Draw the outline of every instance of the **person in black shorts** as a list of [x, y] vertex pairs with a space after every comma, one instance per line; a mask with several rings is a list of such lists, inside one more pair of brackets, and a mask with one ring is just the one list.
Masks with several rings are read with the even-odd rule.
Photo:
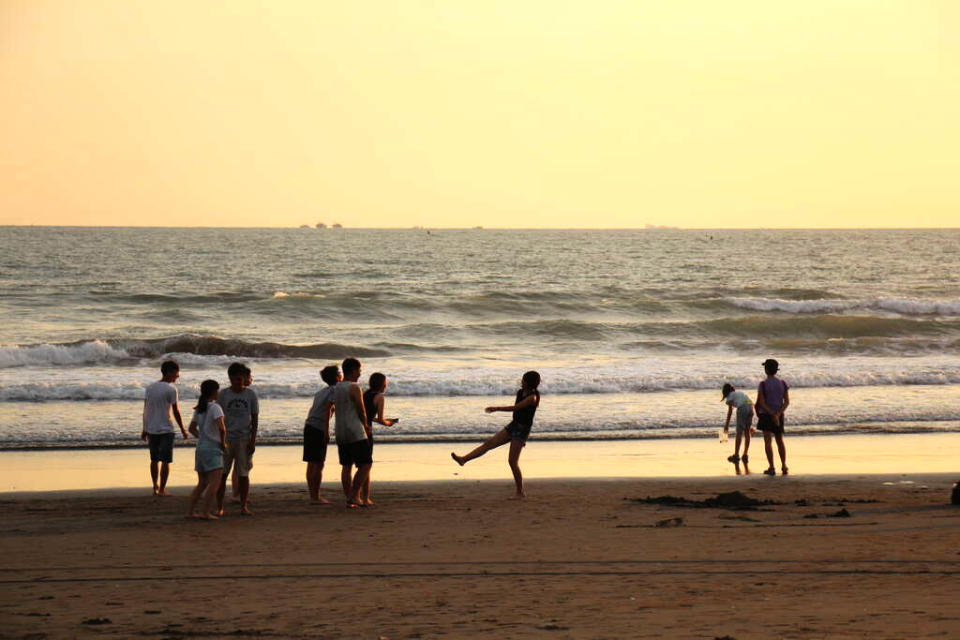
[[[385, 426], [392, 426], [399, 420], [384, 418], [385, 394], [387, 386], [387, 378], [383, 373], [375, 372], [369, 377], [367, 390], [363, 395], [363, 400], [365, 411], [370, 429], [368, 437], [372, 460], [372, 453], [374, 445], [372, 426], [375, 422]], [[374, 504], [371, 498], [371, 475], [367, 476], [365, 484], [360, 493], [360, 505], [365, 506], [370, 506]]]
[[330, 419], [333, 412], [332, 393], [334, 387], [342, 378], [336, 365], [330, 365], [321, 370], [320, 377], [328, 385], [315, 394], [313, 403], [306, 419], [303, 432], [303, 461], [307, 463], [306, 478], [311, 504], [330, 505], [330, 501], [322, 497], [321, 492], [322, 473], [326, 458], [330, 438], [329, 433]]
[[518, 464], [520, 455], [530, 434], [534, 417], [540, 402], [538, 387], [540, 383], [540, 375], [535, 371], [528, 371], [522, 377], [520, 390], [516, 393], [515, 404], [508, 406], [492, 406], [485, 409], [488, 414], [497, 411], [513, 412], [513, 419], [509, 424], [465, 456], [459, 456], [455, 453], [451, 453], [451, 457], [461, 466], [493, 449], [510, 442], [508, 461], [515, 480], [517, 498], [526, 498], [522, 474]]
[[779, 369], [778, 360], [768, 359], [762, 363], [767, 377], [759, 383], [757, 398], [755, 403], [758, 419], [757, 428], [764, 434], [765, 451], [768, 462], [768, 468], [764, 471], [765, 475], [776, 475], [773, 458], [772, 440], [776, 441], [780, 458], [782, 474], [786, 476], [789, 472], [786, 462], [786, 449], [784, 441], [784, 413], [790, 404], [789, 391], [789, 385], [776, 375]]

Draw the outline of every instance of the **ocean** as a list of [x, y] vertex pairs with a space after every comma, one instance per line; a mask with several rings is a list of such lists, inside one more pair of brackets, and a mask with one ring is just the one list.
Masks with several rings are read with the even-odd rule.
[[507, 414], [483, 414], [485, 405], [509, 403], [525, 370], [541, 371], [543, 400], [534, 429], [534, 438], [581, 439], [714, 437], [726, 414], [719, 388], [727, 381], [754, 396], [766, 357], [781, 361], [781, 375], [792, 386], [787, 434], [960, 432], [960, 230], [459, 230], [68, 228], [2, 227], [0, 239], [0, 449], [138, 446], [143, 388], [159, 376], [159, 363], [168, 356], [181, 363], [180, 394], [186, 419], [203, 378], [226, 380], [226, 367], [235, 360], [250, 364], [261, 403], [261, 442], [296, 443], [319, 380], [318, 369], [350, 355], [362, 360], [365, 376], [379, 370], [388, 376], [387, 416], [402, 418], [396, 427], [378, 427], [378, 439], [401, 441], [478, 440], [507, 423]]

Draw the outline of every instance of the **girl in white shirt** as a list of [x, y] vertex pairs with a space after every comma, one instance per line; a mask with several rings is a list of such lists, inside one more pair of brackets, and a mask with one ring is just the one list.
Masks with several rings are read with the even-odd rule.
[[[220, 485], [223, 468], [224, 439], [226, 432], [223, 409], [217, 403], [219, 384], [213, 380], [204, 380], [200, 387], [200, 397], [188, 429], [198, 440], [195, 457], [195, 469], [198, 475], [198, 483], [191, 495], [187, 514], [187, 518], [210, 519], [219, 519], [212, 511], [217, 491]], [[195, 509], [202, 497], [202, 507], [199, 513]]]

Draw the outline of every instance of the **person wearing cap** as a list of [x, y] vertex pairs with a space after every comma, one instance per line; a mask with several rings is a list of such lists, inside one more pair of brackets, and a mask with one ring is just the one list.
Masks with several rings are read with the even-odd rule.
[[[749, 461], [748, 454], [751, 436], [751, 428], [754, 415], [753, 404], [747, 395], [741, 391], [737, 391], [731, 383], [725, 383], [722, 389], [722, 401], [727, 404], [728, 410], [723, 430], [725, 434], [729, 432], [729, 426], [733, 410], [737, 410], [736, 425], [735, 452], [730, 456], [726, 460], [736, 464], [742, 460], [746, 465]], [[739, 457], [741, 438], [744, 442], [743, 457]]]
[[789, 385], [776, 375], [779, 369], [779, 363], [773, 359], [768, 359], [762, 363], [767, 377], [759, 384], [756, 404], [758, 421], [757, 426], [764, 434], [765, 451], [768, 462], [768, 469], [763, 472], [767, 475], [776, 475], [773, 459], [772, 439], [776, 439], [781, 465], [782, 475], [788, 475], [788, 469], [786, 462], [786, 448], [783, 440], [784, 430], [784, 413], [789, 405]]

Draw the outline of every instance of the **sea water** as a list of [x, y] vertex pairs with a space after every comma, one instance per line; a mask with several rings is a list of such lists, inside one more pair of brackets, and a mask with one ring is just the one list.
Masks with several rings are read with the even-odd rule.
[[713, 437], [726, 414], [719, 390], [726, 381], [754, 396], [766, 357], [778, 358], [791, 391], [788, 433], [960, 431], [960, 230], [618, 230], [110, 229], [0, 227], [0, 448], [119, 446], [139, 443], [143, 388], [159, 376], [159, 363], [169, 356], [181, 364], [180, 392], [186, 420], [202, 379], [226, 381], [226, 367], [236, 359], [250, 364], [262, 402], [261, 437], [264, 442], [296, 442], [324, 365], [355, 355], [363, 362], [364, 377], [378, 370], [389, 376], [386, 414], [402, 418], [397, 426], [377, 428], [380, 440], [475, 440], [503, 426], [510, 416], [483, 413], [485, 405], [510, 403], [524, 371], [536, 368], [544, 378], [534, 437], [575, 439]]

